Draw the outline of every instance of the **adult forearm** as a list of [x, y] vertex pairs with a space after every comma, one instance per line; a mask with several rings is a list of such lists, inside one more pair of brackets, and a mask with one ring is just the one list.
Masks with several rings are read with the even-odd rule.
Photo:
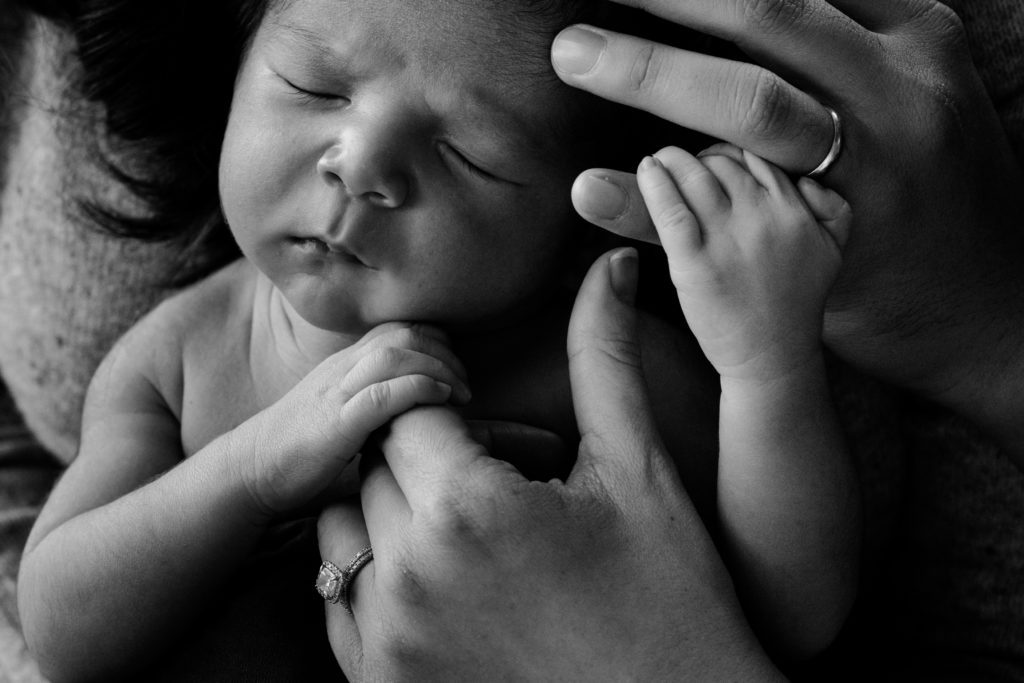
[[19, 587], [19, 602], [27, 641], [45, 673], [56, 681], [70, 678], [100, 680], [127, 671], [173, 641], [174, 634], [204, 607], [202, 598], [219, 586], [258, 540], [263, 528], [257, 515], [249, 513], [245, 489], [228, 453], [230, 439], [221, 438], [160, 478], [119, 499], [71, 519], [49, 532], [23, 559]]

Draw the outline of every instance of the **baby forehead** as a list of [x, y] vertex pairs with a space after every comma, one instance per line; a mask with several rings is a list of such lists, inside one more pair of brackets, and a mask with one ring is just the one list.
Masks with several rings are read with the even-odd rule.
[[[552, 9], [572, 0], [281, 0], [271, 18], [276, 26], [320, 54], [325, 70], [336, 65], [350, 76], [383, 72], [402, 75], [412, 87], [438, 97], [460, 99], [464, 105], [484, 104], [486, 109], [509, 107], [556, 126], [566, 118], [567, 104], [574, 92], [558, 80], [550, 64], [550, 42], [560, 26]], [[542, 14], [537, 11], [541, 4], [547, 9]]]
[[492, 77], [513, 78], [524, 81], [556, 80], [549, 59], [551, 39], [566, 21], [559, 21], [567, 13], [557, 11], [575, 0], [271, 0], [268, 16], [323, 41], [342, 40], [370, 52], [392, 52], [393, 56], [415, 61], [421, 66], [433, 66], [461, 74], [486, 73]]

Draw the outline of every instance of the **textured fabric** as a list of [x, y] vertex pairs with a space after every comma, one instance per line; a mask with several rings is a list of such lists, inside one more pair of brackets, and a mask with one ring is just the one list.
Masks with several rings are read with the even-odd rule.
[[5, 182], [0, 194], [0, 372], [28, 425], [43, 444], [63, 461], [69, 462], [76, 450], [84, 392], [92, 373], [114, 340], [166, 293], [156, 284], [167, 279], [174, 252], [165, 247], [115, 239], [96, 232], [80, 213], [77, 202], [82, 197], [107, 196], [126, 209], [131, 208], [122, 191], [96, 162], [98, 112], [73, 94], [77, 71], [69, 38], [44, 21], [27, 25], [27, 46], [10, 86], [11, 127], [6, 146]]
[[947, 0], [946, 4], [956, 9], [964, 23], [968, 35], [972, 56], [1000, 116], [1018, 158], [1024, 160], [1024, 3], [1020, 0]]

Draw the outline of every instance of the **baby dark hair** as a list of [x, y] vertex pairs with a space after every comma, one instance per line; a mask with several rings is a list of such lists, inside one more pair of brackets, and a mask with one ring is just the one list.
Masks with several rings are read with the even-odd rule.
[[[221, 214], [217, 182], [220, 148], [230, 108], [234, 80], [245, 49], [265, 15], [294, 0], [182, 0], [152, 3], [135, 0], [32, 0], [37, 10], [69, 23], [76, 36], [84, 69], [84, 95], [104, 106], [109, 140], [100, 157], [109, 172], [140, 200], [146, 211], [142, 216], [129, 216], [112, 210], [97, 200], [83, 197], [80, 204], [99, 227], [118, 236], [155, 241], [180, 241], [185, 259], [193, 263], [185, 279], [196, 279], [239, 255]], [[674, 28], [670, 35], [656, 35], [665, 28], [646, 14], [601, 0], [462, 0], [468, 2], [516, 3], [516, 30], [528, 27], [546, 46], [565, 25], [583, 21], [668, 42], [693, 42], [697, 39]], [[593, 99], [591, 107], [574, 117], [586, 123], [575, 128], [583, 136], [618, 130], [618, 135], [602, 135], [601, 145], [576, 144], [577, 149], [601, 149], [602, 158], [579, 158], [581, 170], [589, 165], [635, 165], [643, 153], [649, 153], [666, 144], [693, 146], [695, 138], [681, 139], [677, 127], [670, 132], [652, 117], [642, 123], [625, 119], [643, 115]], [[544, 50], [537, 51], [538, 73], [555, 79]], [[620, 131], [641, 131], [636, 138], [631, 132], [628, 141]], [[634, 150], [630, 159], [619, 153], [628, 147]]]

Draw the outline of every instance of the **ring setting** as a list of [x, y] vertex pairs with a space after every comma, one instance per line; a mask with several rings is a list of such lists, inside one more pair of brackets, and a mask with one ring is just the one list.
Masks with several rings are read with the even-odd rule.
[[373, 549], [369, 546], [359, 551], [349, 564], [342, 568], [329, 561], [322, 561], [315, 583], [315, 587], [317, 591], [325, 601], [335, 604], [340, 604], [351, 616], [352, 612], [350, 597], [352, 584], [358, 572], [373, 560]]
[[839, 157], [843, 147], [843, 133], [841, 121], [838, 112], [830, 107], [826, 107], [832, 119], [834, 132], [832, 144], [826, 156], [816, 168], [808, 173], [806, 176], [815, 179], [821, 177], [829, 171]]

